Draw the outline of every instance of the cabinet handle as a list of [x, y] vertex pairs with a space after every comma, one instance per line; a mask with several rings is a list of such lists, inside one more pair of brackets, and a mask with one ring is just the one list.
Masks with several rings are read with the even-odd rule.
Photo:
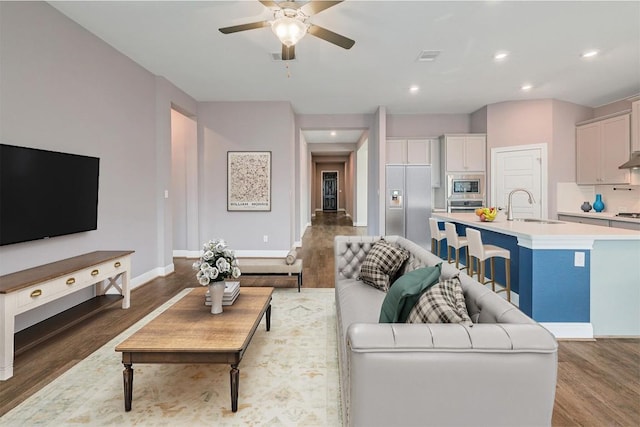
[[95, 276], [99, 274], [99, 270], [97, 269], [96, 269], [92, 271], [91, 274], [93, 276]]
[[114, 267], [117, 268], [121, 266], [121, 263], [118, 261], [114, 263]]
[[39, 296], [42, 295], [42, 290], [38, 289], [31, 292], [30, 297], [34, 298]]
[[66, 283], [67, 285], [71, 285], [75, 283], [75, 278], [72, 277], [72, 278], [67, 279]]

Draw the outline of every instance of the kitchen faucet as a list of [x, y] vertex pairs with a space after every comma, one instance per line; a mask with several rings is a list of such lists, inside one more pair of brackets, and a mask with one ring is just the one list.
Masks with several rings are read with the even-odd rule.
[[529, 198], [528, 200], [529, 204], [533, 204], [535, 201], [533, 196], [532, 193], [525, 189], [521, 188], [518, 188], [511, 191], [508, 196], [507, 218], [507, 221], [513, 221], [512, 204], [512, 195], [517, 192], [521, 191], [527, 193]]

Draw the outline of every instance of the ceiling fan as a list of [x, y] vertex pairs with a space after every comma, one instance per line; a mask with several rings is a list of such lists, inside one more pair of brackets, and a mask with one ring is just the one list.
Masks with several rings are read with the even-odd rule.
[[342, 2], [343, 0], [332, 1], [314, 0], [304, 3], [292, 1], [277, 2], [269, 0], [257, 0], [265, 6], [271, 9], [273, 13], [273, 20], [256, 22], [221, 28], [218, 30], [224, 34], [228, 34], [243, 31], [262, 28], [270, 26], [282, 44], [282, 60], [291, 60], [295, 58], [295, 44], [304, 37], [307, 33], [348, 50], [354, 45], [355, 41], [327, 29], [308, 22], [308, 18]]

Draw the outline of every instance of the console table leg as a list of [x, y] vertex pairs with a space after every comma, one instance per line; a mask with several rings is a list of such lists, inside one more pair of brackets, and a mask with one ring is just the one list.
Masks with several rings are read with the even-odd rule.
[[4, 324], [0, 326], [0, 380], [7, 380], [13, 376], [14, 341], [15, 314], [11, 307], [17, 305], [15, 294], [0, 295], [0, 318], [2, 318]]
[[133, 373], [132, 364], [124, 364], [125, 368], [123, 371], [124, 390], [125, 411], [131, 411], [132, 398], [133, 386]]
[[231, 365], [230, 375], [231, 397], [232, 412], [237, 412], [238, 402], [239, 377], [239, 370], [236, 365]]

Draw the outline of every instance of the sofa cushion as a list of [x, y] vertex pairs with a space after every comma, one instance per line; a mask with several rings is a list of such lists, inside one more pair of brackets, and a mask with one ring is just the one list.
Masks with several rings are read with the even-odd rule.
[[389, 286], [390, 280], [399, 269], [408, 256], [408, 251], [398, 247], [394, 246], [382, 239], [375, 243], [367, 254], [361, 266], [360, 275], [360, 280], [369, 285], [386, 292]]
[[458, 277], [451, 277], [453, 278], [443, 280], [432, 286], [420, 296], [417, 302], [413, 307], [408, 316], [407, 323], [461, 323], [472, 327], [472, 322], [467, 311], [462, 288]]
[[441, 263], [435, 266], [419, 268], [405, 274], [395, 281], [388, 291], [381, 307], [379, 323], [404, 323], [423, 292], [431, 286], [438, 282], [441, 272]]

